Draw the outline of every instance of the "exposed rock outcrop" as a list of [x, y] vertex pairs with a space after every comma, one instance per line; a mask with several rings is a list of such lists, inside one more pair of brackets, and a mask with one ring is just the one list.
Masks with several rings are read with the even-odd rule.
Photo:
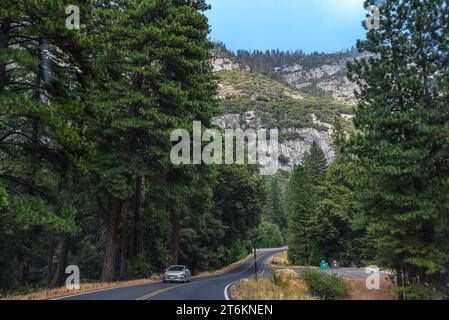
[[374, 55], [367, 53], [361, 54], [349, 54], [345, 57], [331, 63], [324, 63], [312, 68], [307, 68], [299, 63], [281, 68], [276, 68], [275, 72], [281, 76], [283, 80], [299, 89], [303, 89], [309, 87], [316, 87], [330, 93], [334, 99], [343, 102], [354, 105], [356, 102], [354, 91], [358, 89], [357, 85], [353, 83], [346, 77], [347, 65], [351, 61], [363, 59], [368, 59]]
[[217, 72], [225, 70], [241, 70], [250, 71], [249, 67], [245, 65], [240, 65], [239, 63], [235, 62], [229, 58], [225, 57], [213, 57], [212, 62], [213, 72]]
[[[335, 157], [335, 153], [331, 146], [332, 142], [333, 126], [327, 123], [321, 122], [316, 115], [312, 114], [310, 116], [315, 125], [316, 124], [328, 129], [323, 131], [313, 128], [284, 128], [279, 131], [286, 133], [297, 133], [300, 139], [287, 140], [279, 143], [279, 154], [282, 159], [281, 166], [283, 170], [291, 171], [295, 164], [300, 164], [305, 153], [309, 151], [314, 141], [322, 148], [326, 158], [331, 163]], [[250, 111], [242, 115], [238, 114], [230, 114], [214, 118], [212, 123], [223, 129], [254, 129], [256, 130], [264, 128], [260, 120], [255, 116], [254, 112]]]

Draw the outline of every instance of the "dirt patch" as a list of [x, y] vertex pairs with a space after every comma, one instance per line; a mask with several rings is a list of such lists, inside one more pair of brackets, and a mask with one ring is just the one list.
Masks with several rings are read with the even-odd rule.
[[381, 280], [380, 286], [380, 290], [368, 290], [366, 287], [366, 279], [346, 279], [351, 285], [350, 296], [345, 300], [395, 300], [396, 298], [392, 291], [393, 283], [389, 280]]

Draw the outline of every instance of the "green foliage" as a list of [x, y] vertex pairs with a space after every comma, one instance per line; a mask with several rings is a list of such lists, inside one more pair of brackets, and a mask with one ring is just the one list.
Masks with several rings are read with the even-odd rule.
[[77, 265], [82, 271], [81, 276], [85, 281], [99, 281], [101, 274], [101, 270], [103, 259], [103, 252], [102, 248], [94, 243], [92, 243], [91, 239], [85, 238], [79, 242], [79, 246], [72, 249], [73, 255], [71, 262], [73, 265]]
[[[327, 252], [323, 251], [326, 249], [320, 245], [319, 241], [316, 241], [319, 243], [314, 243], [312, 246], [310, 254], [309, 263], [310, 266], [319, 266], [321, 261], [328, 259], [328, 257], [332, 256], [332, 253], [330, 256]], [[314, 239], [317, 239], [316, 235], [314, 235]], [[319, 240], [321, 240], [322, 239], [318, 239]]]
[[317, 208], [316, 205], [317, 200], [315, 192], [308, 173], [302, 166], [296, 166], [289, 182], [286, 193], [286, 208], [288, 215], [288, 231], [289, 261], [293, 264], [308, 264], [312, 245], [310, 229], [310, 218], [314, 215]]
[[231, 246], [229, 252], [229, 259], [221, 266], [224, 266], [238, 260], [240, 260], [246, 257], [247, 257], [251, 244], [247, 241], [236, 240]]
[[307, 285], [309, 289], [311, 294], [319, 297], [324, 300], [338, 300], [343, 299], [349, 295], [350, 285], [348, 282], [334, 273], [330, 274], [327, 274], [323, 272], [311, 270], [305, 270], [300, 275], [300, 279], [304, 281]]
[[448, 7], [443, 1], [428, 1], [424, 7], [420, 1], [409, 0], [405, 1], [375, 1], [371, 3], [381, 7], [381, 29], [368, 31], [366, 40], [358, 43], [358, 50], [374, 54], [370, 59], [353, 63], [349, 69], [349, 76], [359, 84], [361, 89], [360, 100], [354, 121], [357, 131], [353, 136], [351, 152], [355, 155], [355, 189], [370, 232], [376, 244], [378, 262], [382, 266], [396, 271], [398, 285], [405, 288], [427, 286], [447, 295], [448, 267], [449, 260], [447, 211], [449, 207], [448, 177], [449, 173], [447, 140], [448, 124], [447, 111], [448, 105], [447, 58], [447, 31], [443, 16], [447, 15]]
[[281, 232], [278, 225], [266, 221], [262, 221], [262, 222], [259, 228], [259, 248], [279, 248], [284, 244], [284, 240]]
[[[315, 95], [305, 96], [298, 92], [296, 88], [282, 82], [280, 82], [257, 73], [235, 70], [226, 70], [218, 72], [220, 84], [226, 88], [226, 95], [218, 102], [222, 113], [230, 114], [231, 113], [243, 114], [248, 111], [255, 111], [257, 116], [267, 128], [278, 128], [282, 129], [291, 128], [299, 128], [311, 127], [320, 130], [328, 130], [317, 124], [314, 124], [309, 114], [314, 113], [324, 122], [332, 123], [336, 117], [343, 113], [348, 114], [352, 114], [352, 107], [339, 102], [330, 97], [320, 97]], [[281, 133], [280, 137], [282, 141], [291, 138], [301, 138], [294, 134]]]
[[33, 226], [45, 225], [58, 232], [65, 232], [74, 233], [77, 229], [74, 220], [73, 220], [75, 212], [73, 207], [60, 208], [62, 217], [55, 214], [51, 207], [45, 204], [44, 200], [38, 197], [28, 196], [28, 195], [12, 200], [10, 207], [11, 212], [15, 215], [16, 221], [24, 230], [26, 230]]
[[292, 262], [318, 265], [320, 261], [329, 259], [336, 260], [343, 265], [355, 265], [359, 266], [373, 259], [373, 242], [367, 235], [367, 228], [359, 209], [351, 180], [353, 175], [351, 164], [351, 155], [346, 152], [347, 148], [346, 133], [338, 120], [334, 133], [334, 147], [336, 151], [336, 160], [328, 166], [323, 152], [317, 144], [313, 144], [310, 152], [306, 154], [303, 161], [304, 171], [309, 177], [307, 181], [296, 185], [296, 189], [302, 188], [307, 195], [292, 192], [296, 172], [294, 172], [290, 182], [290, 189], [287, 193], [287, 209], [292, 203], [304, 201], [304, 197], [311, 197], [315, 200], [308, 208], [290, 216], [289, 225], [289, 238], [291, 239], [299, 236], [302, 243], [301, 247], [290, 247], [289, 257]]
[[8, 202], [7, 195], [6, 191], [4, 187], [0, 186], [0, 212], [4, 210], [8, 207]]
[[[294, 52], [277, 50], [265, 51], [256, 50], [252, 52], [245, 50], [239, 50], [235, 53], [230, 52], [227, 49], [227, 55], [234, 58], [241, 63], [243, 63], [251, 67], [252, 70], [276, 78], [278, 78], [282, 72], [276, 71], [279, 68], [283, 68], [287, 66], [301, 65], [306, 70], [313, 69], [323, 64], [333, 64], [342, 60], [343, 59], [352, 57], [356, 50], [350, 50], [333, 53], [320, 53], [316, 52], [308, 54], [305, 53], [300, 50]], [[224, 47], [220, 44], [216, 44], [217, 47], [222, 48]]]
[[278, 177], [274, 176], [268, 180], [267, 187], [267, 196], [266, 205], [264, 209], [264, 218], [269, 222], [273, 224], [277, 225], [281, 232], [285, 232], [287, 228], [287, 216], [284, 210], [283, 203], [282, 194], [279, 186]]
[[216, 86], [210, 66], [212, 44], [208, 39], [209, 25], [203, 11], [209, 7], [203, 0], [187, 1], [166, 0], [96, 1], [79, 2], [83, 25], [81, 30], [67, 30], [65, 26], [65, 5], [59, 1], [3, 1], [0, 6], [0, 141], [0, 288], [1, 294], [24, 287], [58, 286], [63, 283], [59, 272], [68, 264], [77, 264], [81, 269], [81, 279], [107, 281], [149, 276], [163, 270], [172, 260], [187, 264], [196, 272], [220, 267], [246, 255], [251, 248], [251, 241], [259, 224], [266, 197], [263, 180], [255, 174], [256, 168], [241, 166], [218, 168], [207, 166], [173, 166], [169, 158], [171, 146], [170, 133], [175, 128], [190, 128], [193, 120], [200, 120], [207, 127], [216, 111], [215, 100]]
[[270, 281], [276, 286], [281, 287], [287, 287], [289, 284], [289, 277], [288, 277], [284, 274], [281, 272], [272, 272], [270, 277]]
[[414, 284], [403, 287], [404, 286], [398, 286], [394, 287], [393, 291], [397, 296], [401, 296], [408, 300], [444, 300], [445, 298], [444, 294], [431, 287], [427, 285], [421, 284]]
[[319, 145], [314, 141], [309, 152], [306, 153], [303, 158], [303, 166], [308, 172], [310, 176], [311, 181], [315, 186], [319, 186], [323, 185], [326, 172], [327, 162], [325, 155], [323, 151]]

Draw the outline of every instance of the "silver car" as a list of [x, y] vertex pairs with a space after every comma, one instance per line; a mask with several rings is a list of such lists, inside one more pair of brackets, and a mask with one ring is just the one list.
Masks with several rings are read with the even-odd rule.
[[181, 282], [185, 283], [191, 281], [191, 273], [187, 266], [179, 265], [173, 265], [166, 269], [166, 270], [163, 276], [163, 281], [164, 283], [169, 282]]

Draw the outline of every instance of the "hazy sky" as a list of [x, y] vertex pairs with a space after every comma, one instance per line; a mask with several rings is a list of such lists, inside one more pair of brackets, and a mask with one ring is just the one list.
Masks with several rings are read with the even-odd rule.
[[306, 52], [330, 52], [348, 48], [355, 44], [356, 40], [364, 37], [365, 32], [361, 24], [365, 17], [365, 11], [363, 7], [363, 0], [206, 0], [213, 8], [206, 12], [212, 29], [211, 40], [222, 41], [232, 50], [241, 49], [271, 49], [292, 50], [301, 49]]

